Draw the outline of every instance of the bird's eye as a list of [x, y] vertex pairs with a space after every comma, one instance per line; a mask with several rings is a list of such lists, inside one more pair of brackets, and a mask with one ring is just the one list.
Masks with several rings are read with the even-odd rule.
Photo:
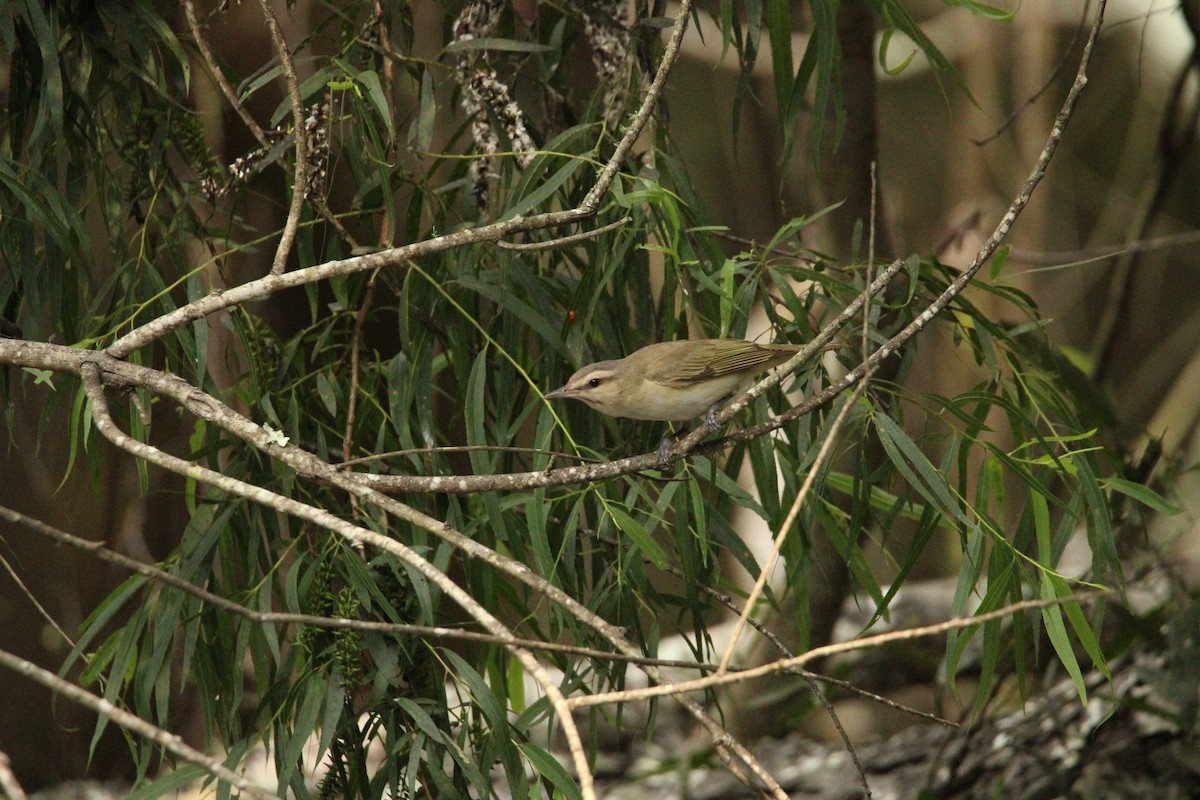
[[601, 379], [597, 378], [593, 378], [588, 381], [587, 385], [591, 388], [595, 388], [601, 386]]

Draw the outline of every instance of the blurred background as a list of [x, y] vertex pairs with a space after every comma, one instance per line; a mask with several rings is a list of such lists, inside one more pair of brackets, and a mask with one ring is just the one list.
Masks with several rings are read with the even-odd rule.
[[[819, 170], [809, 152], [809, 117], [800, 114], [791, 158], [783, 167], [769, 52], [760, 53], [735, 129], [731, 124], [740, 69], [733, 54], [722, 55], [711, 4], [702, 4], [666, 93], [666, 129], [692, 174], [709, 222], [744, 240], [766, 241], [789, 219], [845, 202], [804, 234], [805, 246], [842, 261], [862, 256], [866, 246], [857, 224], [867, 206], [861, 148], [877, 147], [878, 248], [881, 257], [936, 254], [946, 265], [963, 266], [990, 233], [1033, 165], [1073, 76], [1093, 5], [1075, 0], [1025, 0], [1009, 22], [989, 21], [934, 0], [906, 3], [929, 37], [959, 71], [969, 96], [917, 53], [904, 69], [890, 75], [876, 63], [877, 42], [867, 43], [867, 63], [845, 54], [847, 122], [841, 149], [822, 153]], [[1090, 71], [1089, 85], [1045, 181], [1007, 240], [1013, 246], [998, 280], [1028, 293], [1041, 308], [1049, 336], [1100, 389], [1099, 400], [1115, 418], [1113, 443], [1136, 463], [1152, 437], [1161, 437], [1162, 458], [1147, 465], [1191, 510], [1151, 527], [1160, 553], [1192, 585], [1197, 578], [1194, 487], [1200, 393], [1199, 166], [1195, 157], [1200, 95], [1196, 0], [1112, 0]], [[71, 409], [26, 383], [7, 409], [10, 437], [0, 463], [0, 503], [146, 561], [164, 557], [187, 522], [178, 480], [150, 472], [149, 493], [143, 497], [135, 470], [99, 445], [77, 455], [62, 431]], [[75, 630], [89, 610], [125, 576], [3, 523], [0, 546], [9, 576], [0, 581], [0, 646], [55, 669], [67, 648], [30, 605], [31, 593], [66, 630]], [[111, 728], [92, 752], [93, 722], [75, 707], [6, 674], [0, 713], [0, 744], [28, 790], [74, 776], [129, 778], [127, 746]], [[902, 380], [908, 390], [950, 394], [978, 382], [974, 360], [942, 328], [921, 336]], [[222, 58], [245, 75], [259, 69], [270, 47], [252, 3], [242, 3], [214, 20], [209, 40]], [[190, 100], [217, 157], [227, 164], [254, 144], [208, 80], [195, 79]], [[324, 4], [301, 1], [278, 8], [289, 43], [317, 37], [332, 11]], [[419, 4], [413, 56], [436, 59], [449, 19], [438, 4]], [[238, 208], [252, 227], [275, 231], [284, 220], [277, 179], [260, 179], [254, 191], [274, 199]], [[231, 258], [223, 277], [235, 284], [268, 271], [272, 247]], [[956, 573], [953, 552], [925, 559], [915, 577], [935, 579]], [[161, 413], [155, 435], [182, 447], [191, 429]], [[282, 295], [259, 305], [255, 312], [276, 323], [297, 313]], [[799, 64], [807, 42], [805, 10], [795, 3], [793, 61]], [[79, 474], [62, 481], [75, 457], [99, 460], [99, 485]], [[901, 64], [916, 48], [898, 34], [888, 48], [889, 67]], [[248, 106], [266, 120], [281, 95], [263, 91]], [[1002, 321], [1008, 311], [992, 294], [971, 295]], [[7, 51], [0, 67], [0, 98], [12, 96]], [[537, 15], [535, 0], [516, 0], [514, 14]], [[353, 194], [355, 187], [335, 184], [330, 196]], [[186, 39], [186, 26], [177, 10], [172, 25]], [[205, 69], [192, 54], [195, 74]], [[845, 598], [834, 591], [831, 608]]]

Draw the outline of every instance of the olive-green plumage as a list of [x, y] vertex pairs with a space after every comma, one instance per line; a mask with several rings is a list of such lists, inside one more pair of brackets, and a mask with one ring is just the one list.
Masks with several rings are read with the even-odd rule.
[[759, 373], [785, 362], [800, 350], [800, 346], [783, 344], [762, 344], [736, 339], [700, 339], [651, 344], [622, 359], [597, 362], [581, 368], [560, 388], [546, 395], [547, 399], [574, 398], [605, 414], [644, 420], [686, 420], [704, 415], [722, 401], [748, 388]]

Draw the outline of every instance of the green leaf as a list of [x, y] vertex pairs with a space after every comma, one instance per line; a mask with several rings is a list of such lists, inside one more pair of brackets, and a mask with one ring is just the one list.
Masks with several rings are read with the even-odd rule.
[[1117, 477], [1108, 477], [1099, 479], [1100, 486], [1128, 496], [1143, 505], [1159, 513], [1167, 515], [1176, 515], [1183, 512], [1184, 508], [1172, 504], [1160, 495], [1145, 485]]
[[372, 70], [364, 70], [355, 76], [357, 81], [367, 88], [367, 97], [379, 117], [386, 125], [390, 139], [394, 139], [395, 135], [392, 110], [389, 106], [388, 99], [377, 73]]
[[335, 419], [338, 415], [337, 411], [338, 407], [337, 397], [335, 390], [326, 372], [323, 371], [316, 374], [316, 384], [318, 395], [329, 415]]
[[426, 69], [422, 73], [416, 143], [418, 151], [427, 152], [431, 149], [435, 129], [437, 105], [435, 89], [431, 69]]
[[633, 543], [653, 564], [661, 569], [665, 569], [669, 563], [668, 555], [658, 544], [648, 530], [631, 516], [619, 505], [611, 500], [604, 503], [604, 508], [621, 531], [630, 537]]
[[193, 786], [198, 782], [209, 777], [209, 773], [200, 766], [186, 763], [174, 768], [147, 784], [127, 794], [126, 800], [152, 800], [170, 794], [177, 796], [180, 792]]
[[902, 428], [886, 414], [876, 410], [876, 429], [880, 436], [880, 441], [893, 464], [909, 484], [944, 513], [965, 525], [969, 525], [970, 521], [955, 498], [942, 473], [934, 467]]
[[556, 758], [540, 746], [529, 741], [518, 744], [521, 752], [534, 768], [535, 772], [543, 779], [549, 781], [555, 788], [555, 797], [561, 797], [567, 800], [580, 800], [582, 796], [578, 782], [562, 765]]
[[915, 50], [910, 53], [896, 67], [889, 67], [887, 63], [887, 55], [889, 46], [891, 39], [895, 32], [895, 28], [887, 27], [882, 33], [878, 53], [878, 58], [879, 64], [884, 73], [890, 76], [896, 76], [903, 72], [909, 65], [915, 56], [917, 51]]
[[[1050, 606], [1042, 609], [1042, 618], [1049, 639], [1062, 664], [1070, 676], [1082, 703], [1086, 705], [1087, 701], [1086, 684], [1066, 631], [1061, 606]], [[1040, 596], [1044, 599], [1053, 599], [1061, 596], [1070, 596], [1070, 590], [1063, 585], [1066, 595], [1058, 594], [1058, 584], [1048, 572], [1041, 573], [1041, 584]]]

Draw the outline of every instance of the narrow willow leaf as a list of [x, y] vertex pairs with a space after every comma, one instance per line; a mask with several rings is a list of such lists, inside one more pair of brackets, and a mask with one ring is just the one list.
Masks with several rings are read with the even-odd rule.
[[336, 393], [327, 373], [322, 371], [316, 374], [316, 385], [318, 396], [329, 415], [336, 419], [337, 417], [338, 402]]
[[[1087, 704], [1087, 691], [1083, 676], [1066, 631], [1061, 606], [1051, 606], [1042, 609], [1042, 619], [1049, 639], [1061, 662], [1071, 678], [1082, 703]], [[1040, 596], [1044, 599], [1054, 599], [1060, 596], [1056, 590], [1055, 583], [1047, 573], [1043, 572], [1040, 584]], [[1067, 590], [1067, 597], [1071, 593]]]
[[880, 441], [892, 462], [910, 484], [944, 513], [965, 525], [969, 525], [970, 521], [953, 495], [943, 475], [934, 467], [902, 428], [884, 412], [876, 411], [876, 429], [880, 435]]
[[193, 787], [198, 782], [209, 777], [209, 773], [203, 768], [197, 765], [184, 763], [174, 768], [149, 783], [131, 792], [126, 796], [126, 800], [151, 800], [168, 795], [179, 796], [186, 794], [183, 790]]
[[[1081, 608], [1077, 602], [1064, 603], [1062, 607], [1080, 643], [1084, 648], [1096, 669], [1111, 680], [1112, 676], [1095, 631], [1083, 613]], [[1071, 591], [1064, 580], [1056, 576], [1051, 576], [1056, 583], [1056, 589], [1064, 596]]]
[[537, 208], [557, 192], [563, 184], [585, 166], [586, 162], [580, 159], [571, 159], [552, 174], [539, 183], [535, 190], [515, 201], [506, 209], [498, 221], [504, 221], [527, 213]]
[[1133, 499], [1139, 503], [1159, 513], [1167, 515], [1176, 515], [1183, 512], [1183, 508], [1172, 504], [1153, 490], [1142, 484], [1116, 477], [1108, 477], [1099, 480], [1101, 486], [1123, 494]]
[[390, 139], [395, 139], [395, 132], [393, 126], [393, 115], [389, 106], [387, 96], [377, 73], [372, 70], [365, 70], [360, 72], [355, 76], [357, 81], [365, 87], [368, 100], [378, 116], [385, 123]]
[[535, 42], [500, 38], [480, 37], [453, 41], [444, 48], [442, 52], [449, 53], [482, 50], [537, 53], [553, 51], [552, 47]]
[[555, 791], [554, 798], [560, 797], [566, 800], [581, 800], [582, 796], [577, 780], [568, 772], [557, 759], [540, 746], [532, 742], [526, 741], [518, 745], [522, 754], [530, 763], [541, 777], [550, 782]]
[[665, 569], [670, 564], [667, 554], [654, 539], [651, 533], [631, 516], [617, 503], [610, 501], [604, 504], [605, 511], [610, 515], [614, 522], [621, 531], [630, 537], [633, 543], [653, 564], [661, 569]]
[[1114, 533], [1111, 524], [1109, 506], [1087, 456], [1080, 455], [1069, 458], [1077, 471], [1079, 484], [1086, 506], [1086, 513], [1088, 541], [1093, 553], [1094, 567], [1098, 578], [1102, 579], [1109, 575], [1120, 575], [1121, 569], [1120, 558], [1116, 550]]
[[282, 787], [289, 785], [293, 773], [302, 766], [301, 761], [304, 749], [310, 736], [317, 728], [317, 723], [327, 696], [323, 680], [313, 676], [296, 687], [298, 696], [294, 709], [294, 715], [286, 729], [282, 726], [276, 726], [276, 746], [281, 752], [278, 761], [280, 768], [278, 784]]
[[525, 691], [525, 671], [521, 661], [514, 656], [509, 656], [506, 673], [507, 681], [506, 691], [511, 709], [518, 714], [522, 713], [526, 708]]

